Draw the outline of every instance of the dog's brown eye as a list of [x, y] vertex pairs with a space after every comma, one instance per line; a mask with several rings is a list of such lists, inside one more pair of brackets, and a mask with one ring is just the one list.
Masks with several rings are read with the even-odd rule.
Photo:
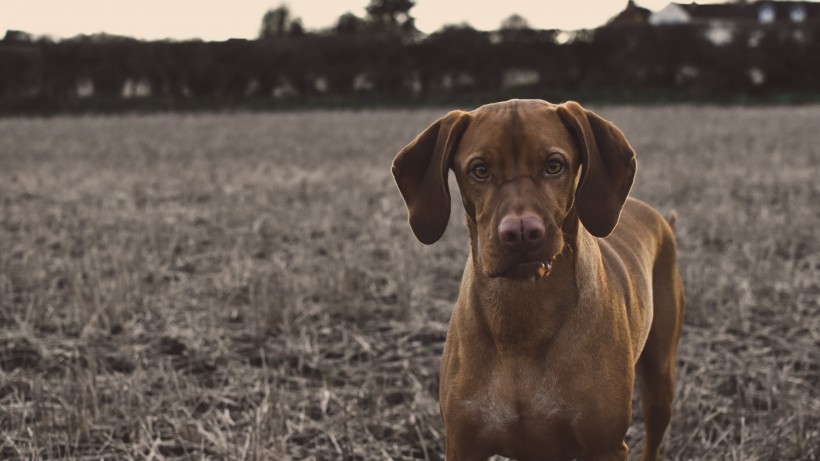
[[562, 172], [564, 168], [564, 166], [560, 161], [556, 160], [550, 160], [547, 165], [544, 172], [548, 175], [556, 175]]
[[471, 169], [471, 173], [473, 177], [479, 180], [485, 180], [489, 178], [490, 174], [489, 170], [487, 166], [482, 164], [478, 164]]

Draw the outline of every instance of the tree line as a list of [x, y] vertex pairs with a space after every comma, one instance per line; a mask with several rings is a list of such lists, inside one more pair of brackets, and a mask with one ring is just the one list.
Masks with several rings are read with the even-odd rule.
[[336, 26], [326, 31], [307, 31], [285, 10], [277, 9], [264, 16], [258, 40], [192, 41], [144, 41], [107, 35], [83, 36], [61, 41], [35, 39], [23, 33], [10, 31], [0, 43], [0, 112], [55, 111], [82, 108], [115, 109], [141, 105], [165, 108], [197, 106], [330, 104], [414, 103], [501, 99], [505, 97], [674, 99], [750, 97], [783, 94], [820, 96], [820, 23], [734, 27], [731, 42], [717, 44], [709, 39], [709, 26], [686, 25], [668, 26], [630, 25], [571, 32], [531, 29], [521, 17], [511, 17], [496, 31], [479, 31], [467, 25], [452, 25], [424, 37], [416, 31], [408, 11], [374, 11], [371, 18], [343, 15]]

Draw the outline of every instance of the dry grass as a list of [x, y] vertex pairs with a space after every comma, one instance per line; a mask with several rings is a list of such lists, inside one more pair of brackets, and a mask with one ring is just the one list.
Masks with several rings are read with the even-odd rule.
[[[426, 248], [414, 240], [388, 168], [394, 153], [443, 111], [337, 112], [0, 120], [0, 459], [440, 459], [443, 443], [436, 394], [439, 357], [467, 249], [461, 215], [455, 212], [442, 243]], [[664, 451], [668, 459], [813, 460], [820, 458], [820, 246], [820, 194], [817, 146], [820, 106], [796, 108], [602, 108], [600, 112], [622, 126], [639, 153], [640, 166], [634, 194], [663, 210], [678, 209], [681, 269], [689, 302], [679, 355], [678, 396]], [[641, 445], [640, 416], [628, 435], [631, 448]]]

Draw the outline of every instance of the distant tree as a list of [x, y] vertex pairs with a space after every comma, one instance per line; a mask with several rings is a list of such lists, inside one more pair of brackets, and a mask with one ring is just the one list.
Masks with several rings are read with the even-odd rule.
[[538, 32], [531, 28], [527, 20], [519, 14], [513, 14], [502, 21], [498, 31], [502, 41], [507, 42], [522, 42], [534, 40], [538, 33]]
[[360, 33], [366, 29], [366, 21], [363, 19], [350, 12], [348, 12], [340, 16], [334, 29], [336, 34], [345, 35], [351, 35]]
[[522, 30], [531, 29], [531, 28], [528, 22], [525, 18], [518, 14], [513, 14], [502, 21], [500, 25], [500, 30]]
[[282, 5], [274, 9], [267, 11], [263, 17], [259, 37], [262, 38], [270, 38], [278, 36], [282, 36], [287, 34], [290, 18], [290, 10], [286, 5]]
[[259, 35], [259, 39], [268, 39], [290, 35], [294, 36], [303, 35], [305, 31], [300, 18], [293, 18], [290, 10], [287, 5], [283, 4], [276, 8], [267, 11], [263, 17]]
[[96, 33], [92, 34], [82, 34], [66, 39], [66, 41], [90, 44], [120, 43], [129, 42], [135, 42], [136, 39], [126, 36], [117, 35], [105, 33]]
[[[6, 33], [4, 40], [0, 42], [0, 96], [21, 96], [27, 93], [32, 94], [36, 91], [39, 80], [41, 58], [40, 47], [34, 44], [30, 34], [24, 32], [11, 30]], [[11, 44], [14, 46], [5, 46]]]
[[291, 21], [288, 30], [288, 35], [293, 36], [301, 36], [306, 34], [301, 18], [296, 18]]
[[497, 88], [500, 83], [500, 72], [503, 67], [499, 61], [500, 56], [495, 52], [495, 48], [491, 42], [489, 33], [477, 30], [468, 24], [446, 25], [429, 36], [424, 42], [425, 54], [431, 58], [424, 58], [422, 69], [434, 89], [438, 82], [449, 81], [452, 90], [467, 91], [478, 89], [490, 91]]
[[408, 13], [415, 5], [415, 0], [371, 0], [366, 9], [370, 20], [376, 28], [384, 31], [405, 34], [415, 32], [415, 19]]
[[17, 30], [8, 29], [3, 39], [4, 43], [5, 42], [30, 43], [34, 41], [32, 35], [26, 32]]

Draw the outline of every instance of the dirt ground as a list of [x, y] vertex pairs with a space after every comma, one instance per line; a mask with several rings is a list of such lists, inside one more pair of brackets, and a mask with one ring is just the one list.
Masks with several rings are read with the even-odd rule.
[[[0, 120], [0, 459], [85, 459], [442, 460], [443, 436], [437, 401], [438, 363], [468, 248], [462, 214], [455, 211], [443, 240], [429, 248], [416, 241], [406, 223], [406, 210], [389, 172], [394, 154], [447, 109], [410, 111], [322, 111], [269, 114], [164, 115]], [[639, 168], [633, 194], [665, 212], [678, 211], [679, 263], [689, 308], [678, 357], [677, 397], [663, 452], [671, 460], [818, 460], [820, 454], [820, 153], [817, 148], [820, 107], [668, 107], [599, 107], [597, 111], [620, 125], [638, 152]], [[638, 411], [626, 440], [635, 455], [641, 453], [641, 423]], [[456, 192], [453, 210], [461, 210]]]

